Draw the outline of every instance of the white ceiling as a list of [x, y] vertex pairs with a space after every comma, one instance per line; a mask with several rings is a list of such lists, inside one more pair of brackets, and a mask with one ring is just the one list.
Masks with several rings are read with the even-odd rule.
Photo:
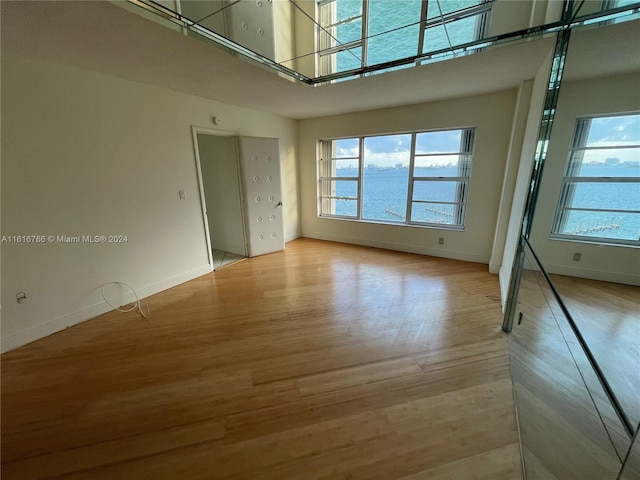
[[[108, 2], [34, 2], [1, 2], [2, 26], [2, 56], [42, 57], [49, 61], [67, 64], [231, 104], [265, 111], [292, 118], [307, 118], [471, 95], [517, 87], [523, 79], [533, 78], [554, 44], [552, 37], [496, 48], [474, 55], [437, 63], [335, 84], [312, 87], [293, 82], [196, 39], [191, 38], [127, 11]], [[604, 36], [608, 46], [619, 40], [620, 27], [635, 40], [630, 45], [640, 45], [637, 21], [633, 24], [614, 25], [619, 31]], [[610, 54], [600, 69], [609, 72], [628, 69], [629, 61]], [[592, 64], [594, 41], [582, 40], [591, 52], [585, 58], [577, 57], [583, 70]], [[637, 50], [629, 46], [623, 54], [637, 57]], [[575, 39], [584, 34], [589, 32], [576, 32]], [[590, 33], [595, 34], [608, 29], [598, 29]]]

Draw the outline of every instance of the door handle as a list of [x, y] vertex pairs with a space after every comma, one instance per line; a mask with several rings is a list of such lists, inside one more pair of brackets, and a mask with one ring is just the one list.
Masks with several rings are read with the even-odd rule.
[[275, 205], [278, 207], [284, 206], [283, 205], [283, 203], [284, 202], [280, 201]]

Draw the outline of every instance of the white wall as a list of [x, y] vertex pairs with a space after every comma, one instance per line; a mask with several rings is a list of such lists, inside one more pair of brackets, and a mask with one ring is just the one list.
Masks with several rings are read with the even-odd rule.
[[503, 181], [498, 216], [489, 265], [489, 272], [494, 273], [499, 273], [503, 258], [508, 227], [520, 158], [522, 150], [528, 115], [530, 108], [534, 80], [527, 80], [520, 85], [514, 110], [507, 161]]
[[517, 1], [509, 0], [497, 0], [493, 3], [487, 29], [487, 36], [502, 34], [530, 27], [532, 18], [532, 9], [535, 2], [531, 0], [521, 0]]
[[[303, 236], [379, 247], [479, 262], [488, 263], [493, 241], [504, 170], [508, 151], [513, 113], [517, 91], [509, 91], [451, 100], [305, 120], [299, 121], [299, 148], [302, 231]], [[317, 217], [317, 143], [319, 139], [435, 129], [476, 126], [475, 150], [471, 176], [465, 231], [457, 231], [431, 228], [359, 222]], [[445, 245], [438, 245], [438, 237], [445, 237]]]
[[[129, 283], [144, 297], [209, 271], [204, 228], [196, 171], [191, 125], [210, 126], [212, 114], [221, 118], [225, 129], [239, 134], [280, 138], [286, 241], [299, 237], [296, 150], [296, 121], [70, 67], [10, 57], [10, 52], [2, 51], [2, 235], [128, 235], [127, 244], [2, 244], [2, 351], [6, 351], [108, 310], [98, 289], [105, 282], [119, 280]], [[27, 292], [27, 303], [18, 306], [15, 293]], [[186, 190], [186, 200], [179, 200], [179, 189]]]
[[281, 63], [291, 69], [294, 65], [290, 61], [295, 55], [295, 41], [294, 20], [295, 8], [290, 1], [275, 1], [273, 4], [273, 24], [274, 34], [273, 34], [275, 61]]
[[220, 35], [226, 36], [225, 16], [224, 9], [212, 16], [211, 14], [220, 10], [225, 6], [223, 0], [209, 0], [205, 2], [198, 0], [178, 0], [174, 6], [166, 5], [170, 9], [175, 10], [179, 8], [179, 12], [191, 20], [196, 22], [208, 29]]
[[261, 55], [270, 59], [275, 59], [274, 35], [277, 33], [274, 27], [272, 2], [264, 1], [242, 1], [225, 10], [226, 22], [226, 26], [228, 37], [233, 41]]
[[317, 4], [316, 0], [301, 0], [296, 3], [307, 15], [303, 14], [297, 7], [294, 11], [293, 19], [294, 21], [293, 25], [295, 44], [295, 55], [297, 58], [294, 65], [286, 65], [309, 77], [314, 77], [317, 75], [316, 62], [316, 56], [312, 53], [317, 51], [317, 37], [315, 24], [307, 17], [316, 18], [317, 14]]
[[556, 21], [560, 19], [562, 11], [562, 2], [557, 0], [495, 0], [492, 7], [489, 24], [487, 30], [487, 36], [497, 35], [507, 33]]
[[[640, 110], [640, 96], [637, 89], [640, 84], [640, 73], [577, 81], [564, 81], [561, 86], [557, 110], [545, 165], [532, 233], [530, 241], [548, 271], [561, 274], [607, 281], [640, 285], [640, 249], [631, 247], [603, 245], [549, 239], [562, 181], [567, 166], [569, 150], [577, 117], [636, 111]], [[574, 252], [582, 253], [581, 262], [571, 261]]]
[[244, 233], [244, 228], [238, 169], [238, 160], [234, 137], [210, 135], [201, 133], [197, 135], [202, 178], [207, 208], [207, 216], [212, 249], [225, 251], [244, 256], [247, 256]]
[[[505, 182], [505, 190], [513, 188], [513, 194], [510, 199], [511, 205], [507, 223], [507, 231], [503, 249], [503, 255], [499, 270], [499, 275], [502, 304], [506, 301], [516, 249], [519, 239], [526, 200], [530, 184], [530, 179], [536, 147], [540, 124], [549, 77], [549, 73], [554, 52], [550, 52], [546, 60], [540, 68], [533, 82], [520, 155], [511, 158], [512, 162], [507, 167], [507, 173], [517, 169], [517, 173], [514, 187], [509, 187], [509, 182]], [[499, 224], [497, 229], [499, 232], [502, 228]], [[504, 221], [502, 216], [500, 221]]]

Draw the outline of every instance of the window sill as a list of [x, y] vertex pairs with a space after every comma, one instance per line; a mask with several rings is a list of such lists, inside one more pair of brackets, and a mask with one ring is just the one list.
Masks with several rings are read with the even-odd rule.
[[332, 220], [345, 221], [357, 223], [393, 226], [400, 227], [406, 227], [427, 229], [436, 230], [459, 231], [465, 231], [465, 227], [457, 225], [444, 225], [434, 224], [412, 223], [396, 222], [390, 221], [358, 219], [345, 217], [326, 215], [318, 215], [317, 218], [323, 220]]
[[586, 237], [558, 234], [551, 234], [548, 240], [554, 241], [558, 241], [574, 243], [590, 244], [598, 246], [636, 248], [640, 248], [640, 243], [629, 240], [623, 240], [617, 241], [612, 239], [593, 237]]

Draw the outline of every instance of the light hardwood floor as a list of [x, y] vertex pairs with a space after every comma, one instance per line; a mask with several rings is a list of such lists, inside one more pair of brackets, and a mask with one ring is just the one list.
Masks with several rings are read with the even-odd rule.
[[212, 251], [213, 261], [213, 265], [215, 271], [233, 264], [240, 261], [246, 260], [244, 256], [230, 252], [215, 249]]
[[[522, 324], [515, 324], [512, 333], [508, 336], [511, 358], [511, 370], [515, 388], [525, 467], [527, 479], [566, 480], [616, 480], [629, 445], [630, 440], [579, 345], [551, 291], [541, 273], [529, 265], [523, 274], [518, 302], [518, 311], [523, 313]], [[594, 328], [600, 321], [599, 330], [606, 331], [607, 316], [602, 314], [590, 319], [576, 319], [588, 343], [593, 343]], [[617, 367], [636, 371], [637, 365], [634, 361]], [[605, 295], [592, 296], [590, 306], [595, 307], [597, 298], [604, 299]], [[609, 344], [609, 348], [617, 348], [616, 344]], [[554, 275], [554, 281], [563, 280]], [[593, 281], [580, 281], [586, 285]]]
[[557, 275], [551, 275], [551, 279], [565, 303], [622, 406], [634, 426], [640, 422], [640, 287]]
[[2, 479], [62, 478], [67, 479], [374, 479], [379, 480], [466, 479], [521, 479], [522, 473], [505, 336], [502, 332], [497, 280], [484, 265], [306, 239], [287, 243], [286, 251], [240, 262], [142, 301], [151, 308], [149, 319], [115, 311], [2, 355]]

